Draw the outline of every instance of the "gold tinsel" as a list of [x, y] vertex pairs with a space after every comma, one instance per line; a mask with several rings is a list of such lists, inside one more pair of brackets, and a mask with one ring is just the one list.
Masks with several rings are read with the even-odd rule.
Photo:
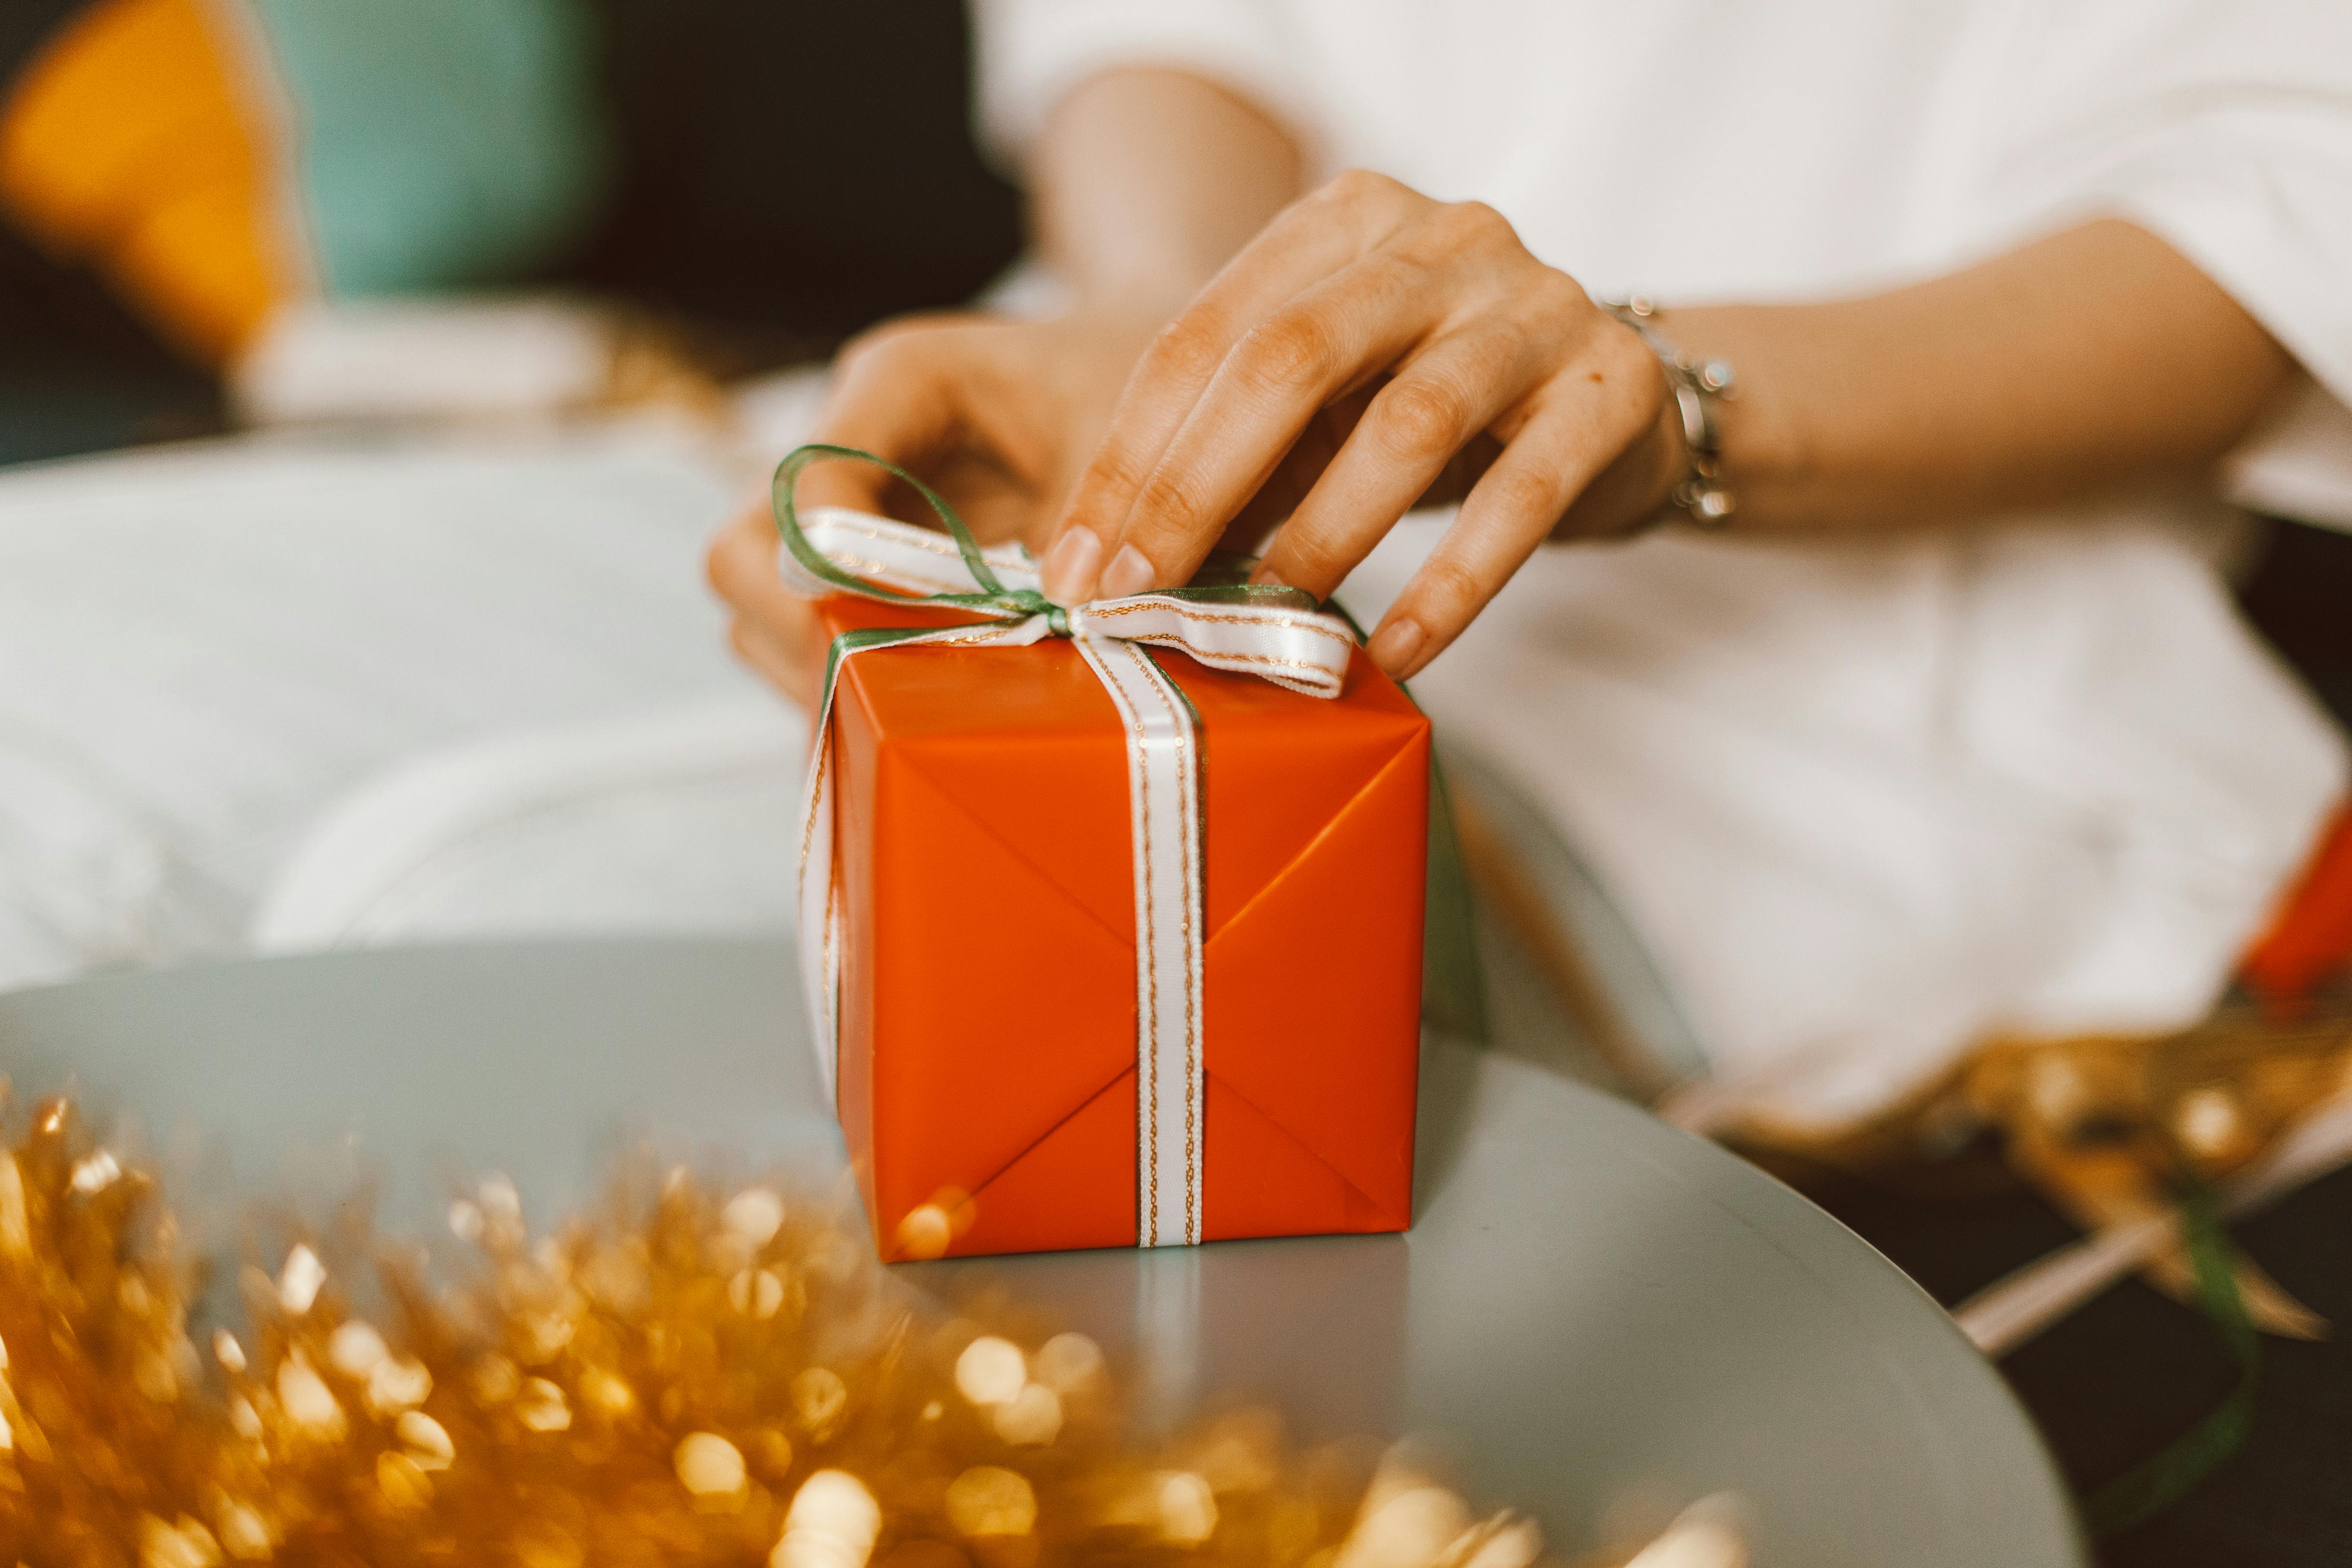
[[829, 1207], [763, 1184], [723, 1194], [680, 1170], [616, 1195], [604, 1215], [532, 1242], [512, 1185], [494, 1177], [450, 1207], [451, 1226], [475, 1256], [459, 1284], [437, 1287], [417, 1254], [386, 1247], [351, 1280], [306, 1242], [239, 1277], [247, 1330], [192, 1342], [189, 1308], [200, 1277], [150, 1175], [96, 1144], [66, 1102], [39, 1105], [0, 1169], [0, 1563], [178, 1568], [236, 1562], [376, 1564], [766, 1564], [783, 1568], [1028, 1568], [1039, 1563], [1179, 1562], [1321, 1568], [1526, 1568], [1539, 1552], [1533, 1526], [1507, 1514], [1477, 1521], [1454, 1494], [1391, 1460], [1375, 1468], [1353, 1447], [1296, 1451], [1265, 1412], [1237, 1411], [1157, 1444], [1131, 1439], [1118, 1387], [1094, 1344], [1001, 1307], [926, 1320]]

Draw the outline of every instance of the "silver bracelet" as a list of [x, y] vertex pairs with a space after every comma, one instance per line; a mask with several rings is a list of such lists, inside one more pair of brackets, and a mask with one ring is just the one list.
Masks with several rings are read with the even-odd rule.
[[1734, 496], [1722, 479], [1720, 433], [1716, 413], [1719, 404], [1734, 395], [1735, 375], [1731, 364], [1720, 359], [1693, 360], [1649, 324], [1657, 309], [1647, 298], [1633, 296], [1621, 301], [1598, 301], [1601, 309], [1637, 332], [1660, 363], [1678, 408], [1688, 459], [1686, 473], [1668, 492], [1668, 503], [1701, 528], [1725, 528], [1737, 507]]

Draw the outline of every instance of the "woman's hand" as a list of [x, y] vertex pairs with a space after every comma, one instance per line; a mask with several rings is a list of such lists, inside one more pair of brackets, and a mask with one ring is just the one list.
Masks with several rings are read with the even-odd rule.
[[1347, 174], [1286, 210], [1153, 342], [1128, 383], [1099, 448], [1076, 485], [1045, 563], [1045, 591], [1066, 605], [1183, 584], [1222, 536], [1255, 534], [1283, 518], [1256, 576], [1327, 596], [1403, 514], [1446, 480], [1471, 481], [1459, 518], [1374, 631], [1370, 653], [1392, 675], [1410, 676], [1447, 646], [1547, 537], [1622, 532], [1656, 511], [1685, 460], [1662, 374], [1638, 336], [1597, 308], [1572, 279], [1531, 256], [1502, 216], [1481, 204], [1440, 204], [1381, 175]]
[[[1051, 322], [1023, 322], [973, 316], [917, 318], [879, 328], [843, 350], [829, 402], [812, 439], [866, 449], [917, 472], [949, 501], [984, 543], [1019, 538], [1039, 545], [1064, 505], [1109, 416], [1120, 386], [1166, 314], [1139, 309], [1084, 310]], [[815, 702], [822, 649], [813, 603], [787, 591], [778, 575], [779, 536], [766, 499], [740, 513], [714, 541], [707, 560], [711, 583], [734, 612], [730, 637], [739, 654], [804, 707]], [[803, 505], [832, 504], [931, 521], [925, 508], [886, 473], [866, 464], [817, 464], [803, 475], [799, 498]]]

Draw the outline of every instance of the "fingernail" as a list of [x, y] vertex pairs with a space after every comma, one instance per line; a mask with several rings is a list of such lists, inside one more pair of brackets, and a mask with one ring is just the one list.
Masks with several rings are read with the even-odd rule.
[[1082, 526], [1068, 527], [1049, 551], [1042, 565], [1040, 578], [1041, 592], [1052, 602], [1066, 607], [1084, 602], [1090, 596], [1102, 552], [1100, 541], [1095, 532]]
[[1381, 628], [1370, 640], [1367, 651], [1376, 664], [1392, 676], [1402, 676], [1409, 668], [1426, 640], [1423, 628], [1411, 618], [1398, 618]]
[[1253, 570], [1249, 581], [1254, 585], [1286, 587], [1291, 585], [1277, 573], [1262, 563]]
[[1097, 588], [1097, 596], [1103, 598], [1118, 598], [1143, 592], [1153, 585], [1156, 574], [1150, 563], [1133, 544], [1124, 546], [1102, 574]]

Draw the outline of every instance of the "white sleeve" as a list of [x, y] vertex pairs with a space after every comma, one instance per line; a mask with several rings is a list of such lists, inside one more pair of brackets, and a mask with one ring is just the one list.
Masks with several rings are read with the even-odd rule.
[[2338, 0], [2074, 0], [2051, 5], [2020, 39], [2011, 132], [1990, 170], [1990, 196], [2010, 225], [2040, 228], [2101, 213], [2122, 216], [2157, 234], [2220, 283], [2299, 360], [2335, 405], [2279, 419], [2256, 437], [2265, 452], [2341, 470], [2347, 487], [2327, 520], [2352, 523], [2352, 6]]
[[1276, 5], [1246, 0], [972, 0], [977, 39], [979, 128], [983, 147], [1008, 169], [1016, 170], [1057, 100], [1088, 77], [1118, 66], [1160, 66], [1191, 70], [1229, 89], [1274, 116], [1310, 146], [1316, 139], [1314, 109]]

